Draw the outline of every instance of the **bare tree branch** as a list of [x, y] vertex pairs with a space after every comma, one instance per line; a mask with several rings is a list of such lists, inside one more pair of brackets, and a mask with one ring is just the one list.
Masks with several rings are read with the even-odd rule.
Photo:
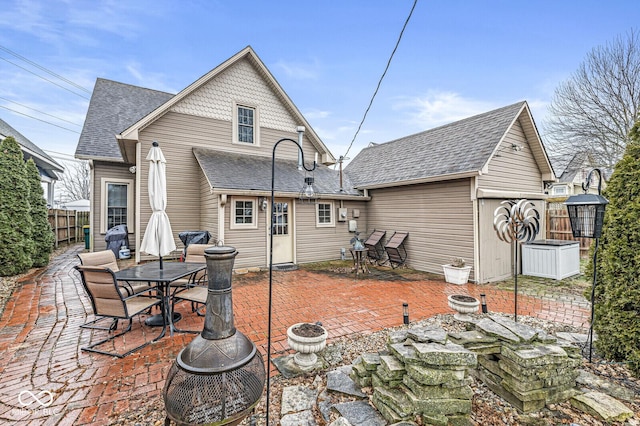
[[640, 39], [637, 32], [632, 29], [625, 37], [619, 37], [611, 43], [593, 49], [570, 79], [564, 82], [556, 89], [549, 111], [550, 118], [543, 125], [544, 133], [551, 151], [555, 157], [568, 161], [575, 153], [585, 151], [590, 152], [597, 166], [612, 169], [623, 154], [629, 139], [628, 133], [639, 117], [640, 105]]
[[60, 191], [60, 202], [67, 202], [86, 199], [89, 199], [90, 193], [90, 173], [88, 163], [85, 161], [73, 161], [71, 162], [65, 162], [65, 171], [57, 185]]

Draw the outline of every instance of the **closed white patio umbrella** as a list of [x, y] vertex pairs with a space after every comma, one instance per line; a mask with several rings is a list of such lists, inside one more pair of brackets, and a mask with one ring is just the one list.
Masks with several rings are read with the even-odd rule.
[[148, 180], [148, 192], [150, 205], [152, 209], [152, 214], [147, 225], [140, 248], [141, 251], [152, 255], [159, 256], [161, 270], [163, 268], [162, 257], [167, 255], [177, 248], [176, 247], [169, 219], [165, 211], [167, 202], [166, 187], [166, 161], [158, 142], [154, 141], [152, 146], [146, 158], [150, 162], [150, 166]]

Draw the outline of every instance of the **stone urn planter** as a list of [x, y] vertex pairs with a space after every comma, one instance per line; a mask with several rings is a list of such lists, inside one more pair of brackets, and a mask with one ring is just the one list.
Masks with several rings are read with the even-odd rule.
[[468, 314], [477, 312], [479, 307], [480, 303], [476, 298], [470, 296], [464, 295], [448, 295], [448, 306], [457, 312], [454, 316], [454, 318], [460, 321], [469, 322], [473, 320]]
[[327, 330], [323, 327], [319, 325], [310, 323], [297, 323], [287, 329], [288, 343], [289, 347], [297, 352], [294, 356], [294, 362], [302, 369], [313, 367], [317, 361], [317, 357], [316, 353], [321, 351], [325, 348], [328, 335]]

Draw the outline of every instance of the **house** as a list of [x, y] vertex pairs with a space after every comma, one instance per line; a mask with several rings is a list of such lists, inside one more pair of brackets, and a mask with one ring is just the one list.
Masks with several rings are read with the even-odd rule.
[[[191, 230], [208, 230], [215, 240], [236, 247], [240, 254], [234, 263], [237, 268], [267, 266], [269, 257], [269, 229], [273, 227], [274, 263], [300, 263], [338, 258], [351, 237], [348, 230], [348, 219], [366, 220], [364, 214], [367, 197], [352, 187], [347, 177], [340, 179], [339, 172], [330, 167], [336, 160], [251, 47], [246, 47], [175, 95], [102, 79], [96, 81], [75, 157], [91, 161], [91, 244], [93, 251], [106, 248], [105, 234], [113, 225], [126, 224], [136, 261], [149, 258], [138, 251], [151, 211], [148, 199], [147, 182], [149, 166], [145, 159], [154, 141], [158, 142], [167, 160], [167, 214], [170, 219], [178, 252], [183, 248], [177, 234]], [[313, 177], [315, 190], [319, 198], [316, 203], [305, 203], [298, 198], [307, 177]], [[317, 169], [310, 173], [298, 168], [299, 149], [290, 141], [277, 142], [285, 138], [301, 142], [305, 163], [309, 167], [317, 157]], [[270, 224], [270, 204], [272, 159], [274, 163], [275, 223]], [[349, 215], [338, 216], [339, 208], [344, 209]], [[306, 128], [303, 134], [297, 132], [299, 126]]]
[[[584, 193], [582, 185], [586, 180], [589, 173], [595, 166], [595, 162], [593, 161], [592, 156], [586, 151], [578, 152], [573, 156], [556, 182], [549, 185], [549, 195], [553, 197], [567, 197], [573, 195]], [[591, 185], [588, 192], [597, 194], [598, 176], [592, 175]], [[604, 180], [605, 176], [603, 176], [603, 190], [604, 188]]]
[[500, 240], [493, 227], [494, 213], [504, 200], [524, 199], [532, 201], [540, 214], [543, 228], [538, 235], [544, 236], [545, 184], [556, 179], [527, 102], [521, 102], [443, 126], [385, 143], [372, 145], [362, 150], [346, 167], [345, 172], [356, 189], [362, 191], [371, 199], [366, 203], [367, 233], [375, 229], [409, 231], [406, 242], [407, 264], [415, 269], [442, 274], [442, 265], [449, 263], [452, 257], [463, 257], [472, 268], [472, 280], [481, 283], [500, 280], [512, 276], [512, 246]]
[[[331, 166], [337, 161], [250, 46], [245, 48], [175, 95], [102, 79], [97, 79], [75, 157], [91, 161], [91, 249], [105, 249], [104, 235], [113, 225], [126, 224], [136, 261], [152, 258], [137, 249], [151, 214], [147, 188], [149, 166], [146, 157], [154, 141], [158, 142], [167, 160], [167, 208], [178, 252], [183, 248], [177, 234], [183, 231], [209, 230], [215, 240], [238, 248], [237, 268], [269, 266], [269, 230], [273, 230], [273, 263], [300, 263], [337, 259], [357, 229], [364, 235], [376, 229], [410, 232], [406, 244], [409, 267], [441, 274], [443, 265], [455, 256], [464, 257], [473, 267], [473, 279], [481, 283], [510, 277], [512, 248], [498, 239], [493, 228], [494, 211], [505, 200], [525, 198], [534, 201], [544, 222], [545, 183], [556, 180], [527, 103], [522, 102], [417, 134], [363, 149], [342, 172]], [[306, 178], [313, 177], [317, 201], [310, 204], [299, 198]], [[292, 141], [300, 141], [308, 167], [316, 157], [318, 166], [312, 174], [298, 167], [299, 150]], [[273, 176], [276, 213], [271, 224], [271, 180]], [[299, 126], [306, 128], [302, 134], [297, 131]]]
[[0, 119], [0, 141], [9, 136], [13, 136], [22, 149], [24, 160], [33, 159], [41, 176], [41, 181], [43, 185], [44, 195], [49, 206], [54, 206], [55, 183], [59, 180], [60, 176], [64, 171], [63, 167], [41, 149], [2, 119]]

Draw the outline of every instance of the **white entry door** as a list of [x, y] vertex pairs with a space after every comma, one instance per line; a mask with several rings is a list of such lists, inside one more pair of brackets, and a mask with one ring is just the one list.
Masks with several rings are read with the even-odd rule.
[[292, 204], [291, 200], [276, 199], [274, 204], [275, 208], [275, 213], [273, 216], [273, 222], [271, 228], [273, 235], [273, 264], [286, 263], [293, 263], [293, 230], [291, 224], [291, 212]]

